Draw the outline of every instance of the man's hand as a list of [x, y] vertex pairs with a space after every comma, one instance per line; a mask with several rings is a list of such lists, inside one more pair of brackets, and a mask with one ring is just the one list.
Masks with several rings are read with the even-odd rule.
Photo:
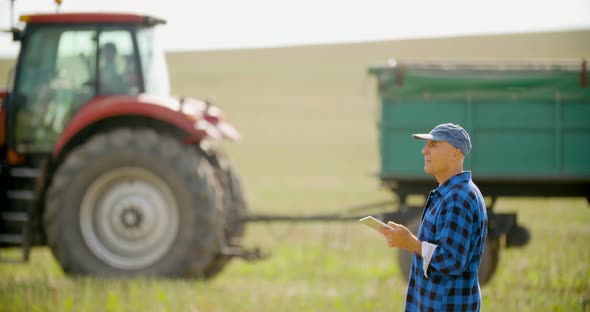
[[421, 257], [421, 243], [411, 231], [403, 225], [399, 224], [389, 221], [388, 224], [394, 229], [384, 228], [380, 229], [381, 234], [385, 236], [389, 247], [394, 247], [407, 249], [411, 252], [417, 252]]

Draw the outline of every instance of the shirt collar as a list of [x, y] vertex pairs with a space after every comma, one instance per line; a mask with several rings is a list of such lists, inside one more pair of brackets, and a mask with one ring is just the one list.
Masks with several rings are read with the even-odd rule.
[[437, 187], [433, 192], [436, 192], [443, 196], [454, 186], [460, 182], [469, 181], [471, 180], [471, 172], [469, 171], [464, 171], [450, 178], [445, 182]]

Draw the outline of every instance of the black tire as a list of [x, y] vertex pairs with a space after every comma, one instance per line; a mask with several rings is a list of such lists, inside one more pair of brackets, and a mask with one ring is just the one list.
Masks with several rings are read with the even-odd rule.
[[70, 274], [115, 275], [131, 276], [142, 275], [177, 277], [201, 277], [220, 250], [223, 233], [223, 220], [219, 193], [215, 186], [213, 169], [195, 147], [184, 145], [174, 138], [144, 129], [118, 129], [107, 133], [97, 135], [70, 153], [54, 175], [48, 194], [47, 206], [44, 218], [49, 246], [65, 272]]
[[[398, 264], [400, 268], [400, 273], [406, 282], [409, 278], [412, 260], [412, 253], [404, 249], [398, 249]], [[420, 216], [411, 220], [405, 225], [413, 234], [417, 236], [420, 223]]]
[[492, 237], [488, 234], [484, 248], [478, 272], [480, 284], [483, 285], [487, 284], [491, 280], [495, 273], [499, 262], [500, 254], [500, 239], [496, 236]]
[[[498, 264], [499, 258], [500, 243], [498, 237], [492, 237], [488, 236], [485, 244], [483, 253], [478, 272], [480, 284], [483, 285], [487, 284], [493, 276], [496, 270]], [[407, 281], [409, 278], [412, 259], [412, 254], [406, 250], [398, 249], [398, 263], [402, 277]], [[409, 222], [406, 226], [416, 236], [420, 225], [420, 218], [415, 218]]]
[[[221, 189], [223, 194], [222, 198], [225, 224], [224, 225], [224, 246], [235, 247], [240, 246], [245, 230], [245, 224], [244, 219], [247, 215], [247, 205], [244, 197], [240, 179], [227, 158], [222, 153], [210, 156], [209, 159], [215, 171], [218, 183]], [[221, 272], [230, 260], [233, 257], [220, 252], [211, 264], [205, 271], [205, 278], [212, 278]]]

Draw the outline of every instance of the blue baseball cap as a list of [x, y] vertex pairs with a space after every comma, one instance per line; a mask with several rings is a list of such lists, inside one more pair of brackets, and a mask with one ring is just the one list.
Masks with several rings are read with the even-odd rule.
[[422, 140], [445, 141], [447, 142], [456, 148], [461, 150], [462, 153], [465, 157], [469, 153], [472, 147], [469, 135], [465, 129], [458, 125], [450, 123], [445, 123], [437, 126], [427, 134], [414, 134], [411, 136], [415, 139]]

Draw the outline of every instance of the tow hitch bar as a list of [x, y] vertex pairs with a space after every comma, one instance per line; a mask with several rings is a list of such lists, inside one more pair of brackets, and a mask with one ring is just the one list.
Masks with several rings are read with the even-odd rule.
[[234, 257], [238, 257], [246, 261], [252, 262], [262, 260], [268, 258], [268, 254], [263, 254], [261, 250], [257, 247], [252, 249], [246, 249], [241, 246], [224, 246], [220, 252], [224, 255]]

